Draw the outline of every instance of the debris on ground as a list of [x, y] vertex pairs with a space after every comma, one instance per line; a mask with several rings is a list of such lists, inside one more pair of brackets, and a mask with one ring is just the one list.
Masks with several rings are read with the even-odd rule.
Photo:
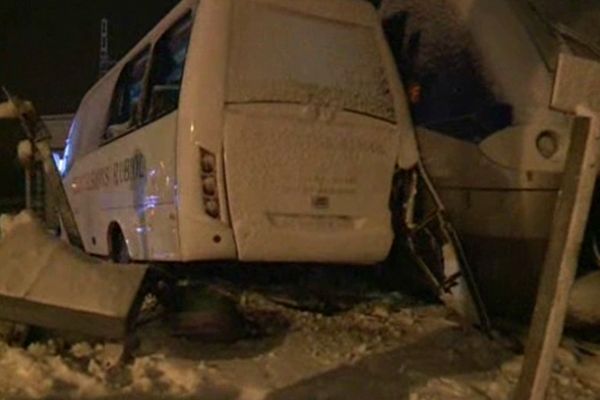
[[[139, 343], [127, 346], [135, 353], [129, 363], [122, 364], [125, 342], [76, 336], [33, 328], [22, 335], [8, 334], [2, 337], [20, 337], [10, 345], [0, 340], [0, 394], [8, 398], [124, 398], [155, 397], [257, 400], [322, 398], [327, 399], [509, 399], [519, 376], [522, 360], [514, 343], [498, 334], [493, 339], [472, 327], [449, 309], [439, 304], [425, 303], [403, 293], [378, 290], [377, 281], [357, 273], [354, 280], [346, 268], [334, 273], [315, 270], [301, 279], [275, 279], [272, 273], [263, 275], [259, 270], [248, 271], [255, 279], [247, 279], [241, 272], [242, 279], [209, 279], [210, 274], [181, 288], [178, 298], [185, 304], [178, 314], [150, 318], [138, 327], [135, 337]], [[549, 392], [549, 399], [595, 399], [600, 391], [600, 350], [592, 344], [573, 339], [565, 342], [558, 355]], [[32, 224], [26, 215], [0, 218], [4, 241]], [[0, 331], [19, 329], [20, 325], [0, 323]], [[52, 242], [47, 249], [54, 251], [60, 243]], [[587, 281], [582, 284], [581, 293], [589, 291]]]
[[24, 211], [15, 216], [0, 215], [0, 261], [0, 318], [20, 323], [61, 330], [74, 331], [109, 338], [122, 338], [129, 334], [132, 316], [136, 313], [139, 300], [138, 294], [147, 278], [147, 265], [131, 265], [126, 268], [120, 265], [103, 262], [86, 254], [49, 234], [31, 212]]
[[[114, 360], [120, 353], [119, 344], [107, 342], [80, 342], [63, 348], [54, 340], [31, 344], [24, 349], [0, 345], [0, 393], [6, 396], [34, 398], [97, 397], [197, 398], [254, 400], [265, 399], [426, 399], [509, 399], [519, 375], [522, 358], [500, 340], [493, 340], [464, 324], [444, 306], [424, 304], [401, 308], [398, 294], [380, 297], [337, 314], [329, 315], [286, 307], [252, 290], [240, 295], [239, 310], [255, 329], [253, 333], [233, 343], [212, 343], [172, 336], [166, 322], [156, 320], [140, 329], [141, 343], [131, 364], [115, 368]], [[571, 346], [561, 348], [555, 364], [549, 399], [596, 399], [600, 390], [600, 355]]]

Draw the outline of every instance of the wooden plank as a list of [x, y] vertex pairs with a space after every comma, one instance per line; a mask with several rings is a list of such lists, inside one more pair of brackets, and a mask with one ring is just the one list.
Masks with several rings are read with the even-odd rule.
[[537, 295], [537, 299], [526, 346], [522, 372], [514, 396], [514, 400], [540, 400], [544, 399], [551, 374], [554, 358], [562, 335], [569, 294], [575, 275], [579, 252], [589, 211], [598, 168], [598, 155], [600, 151], [600, 141], [598, 129], [592, 132], [590, 117], [575, 117], [571, 138], [571, 143], [567, 157], [565, 169], [554, 215], [551, 232]]

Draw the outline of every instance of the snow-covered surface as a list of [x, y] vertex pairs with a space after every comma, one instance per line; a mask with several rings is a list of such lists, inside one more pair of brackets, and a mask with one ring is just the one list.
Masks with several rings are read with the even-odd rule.
[[385, 0], [382, 4], [381, 11], [382, 17], [387, 18], [399, 12], [408, 12], [407, 33], [421, 32], [419, 52], [415, 64], [416, 69], [438, 73], [448, 70], [460, 68], [466, 54], [472, 58], [477, 74], [483, 74], [485, 83], [491, 87], [494, 94], [514, 107], [516, 124], [531, 123], [531, 119], [548, 117], [540, 114], [547, 107], [552, 85], [552, 79], [525, 28], [507, 2], [502, 0]]
[[577, 280], [572, 287], [569, 301], [568, 312], [570, 323], [576, 326], [591, 327], [595, 326], [600, 328], [600, 309], [599, 305], [600, 301], [600, 271], [596, 271], [585, 276]]
[[33, 149], [32, 142], [29, 140], [23, 140], [18, 143], [17, 150], [17, 152], [18, 158], [21, 163], [21, 164], [25, 164], [30, 163], [33, 157]]
[[[218, 344], [171, 336], [167, 322], [157, 320], [139, 329], [140, 346], [134, 351], [135, 359], [129, 365], [117, 365], [123, 349], [120, 343], [83, 341], [48, 335], [24, 348], [10, 347], [0, 341], [0, 398], [192, 398], [249, 400], [276, 399], [440, 399], [509, 399], [518, 378], [522, 357], [512, 350], [519, 347], [515, 340], [496, 335], [494, 341], [467, 325], [444, 306], [424, 305], [398, 293], [376, 294], [346, 310], [331, 316], [282, 306], [255, 290], [246, 290], [237, 297], [239, 309], [246, 319], [249, 334], [234, 343]], [[548, 399], [596, 399], [600, 394], [600, 347], [568, 340], [558, 353]], [[0, 250], [13, 238], [20, 237], [24, 248], [39, 250], [37, 261], [47, 259], [42, 255], [61, 245], [30, 233], [32, 228], [40, 229], [31, 215], [22, 213], [15, 217], [0, 216], [1, 237]], [[597, 291], [597, 274], [591, 277], [573, 291], [585, 297], [587, 310], [593, 310], [593, 302], [588, 301]], [[74, 258], [63, 258], [61, 264], [66, 267], [87, 268], [89, 264], [73, 264]], [[0, 260], [12, 262], [8, 254], [0, 252]], [[79, 282], [81, 289], [94, 286], [89, 282]]]
[[353, 111], [395, 121], [393, 102], [375, 33], [371, 26], [375, 21], [375, 12], [365, 12], [361, 22], [368, 25], [364, 26], [294, 13], [252, 2], [240, 2], [236, 7], [231, 62], [228, 100], [235, 102], [256, 102], [263, 101], [276, 102], [309, 103]]
[[[470, 79], [474, 82], [482, 81], [493, 93], [496, 98], [513, 106], [514, 124], [484, 140], [479, 148], [485, 157], [504, 167], [521, 170], [558, 172], [562, 170], [569, 141], [569, 117], [548, 108], [553, 83], [553, 77], [537, 50], [536, 45], [521, 22], [518, 14], [505, 0], [387, 0], [382, 3], [382, 17], [387, 18], [399, 12], [408, 12], [407, 29], [408, 34], [421, 32], [419, 52], [415, 61], [415, 69], [425, 77], [430, 71], [433, 75], [444, 74], [454, 70], [461, 71], [466, 60], [472, 59], [476, 74]], [[552, 130], [559, 139], [558, 150], [554, 156], [548, 159], [539, 154], [535, 144], [539, 133], [546, 130]], [[428, 149], [422, 145], [422, 150], [426, 153], [438, 154], [445, 149]], [[433, 177], [445, 171], [431, 170]], [[450, 75], [447, 79], [452, 80], [457, 78]], [[447, 166], [446, 170], [456, 170]]]
[[17, 115], [17, 113], [13, 104], [14, 103], [8, 102], [2, 102], [4, 103], [0, 103], [0, 119], [13, 118]]
[[32, 214], [28, 212], [22, 212], [16, 215], [4, 214], [0, 215], [0, 238], [4, 238], [20, 226], [34, 224], [35, 220]]
[[[47, 233], [41, 225], [30, 212], [25, 211], [15, 216], [0, 216], [0, 228], [2, 235], [0, 242], [0, 297], [6, 300], [24, 299], [34, 304], [62, 308], [67, 308], [84, 313], [90, 313], [105, 317], [125, 319], [128, 314], [146, 272], [146, 265], [132, 265], [127, 268], [109, 263], [104, 263], [81, 252]], [[14, 311], [7, 309], [8, 315], [0, 309], [0, 316], [10, 317]], [[60, 322], [51, 321], [52, 327], [60, 329]], [[21, 322], [31, 322], [27, 318]]]
[[[218, 345], [171, 338], [160, 325], [150, 326], [140, 333], [142, 340], [135, 362], [121, 369], [107, 369], [115, 357], [115, 345], [81, 343], [59, 352], [55, 343], [32, 344], [26, 350], [0, 345], [0, 394], [9, 397], [44, 398], [48, 397], [169, 398], [235, 399], [246, 400], [279, 399], [508, 399], [517, 380], [522, 358], [510, 351], [507, 340], [492, 341], [474, 329], [464, 326], [442, 306], [397, 307], [390, 296], [330, 317], [286, 308], [271, 302], [257, 293], [247, 292], [241, 299], [240, 306], [245, 315], [263, 327], [267, 336]], [[554, 367], [549, 399], [595, 399], [600, 392], [600, 357], [561, 348]]]
[[398, 137], [392, 125], [350, 114], [337, 115], [334, 123], [300, 116], [300, 107], [275, 105], [245, 105], [237, 108], [230, 107], [225, 118], [225, 135], [226, 173], [228, 204], [234, 230], [239, 259], [245, 261], [278, 261], [372, 263], [383, 260], [388, 254], [393, 238], [388, 202], [398, 145]]

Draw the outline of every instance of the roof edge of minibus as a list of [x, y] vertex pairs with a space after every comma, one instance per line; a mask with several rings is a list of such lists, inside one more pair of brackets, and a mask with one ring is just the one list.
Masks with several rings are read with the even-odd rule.
[[[164, 16], [128, 51], [118, 60], [112, 68], [92, 85], [86, 92], [79, 103], [78, 109], [93, 93], [122, 68], [122, 65], [128, 61], [133, 55], [142, 50], [151, 38], [159, 32], [163, 31], [166, 25], [174, 21], [179, 17], [182, 10], [186, 8], [194, 9], [202, 1], [208, 0], [182, 0]], [[358, 9], [368, 10], [377, 13], [374, 5], [365, 0], [328, 0], [329, 4], [351, 4]], [[258, 0], [283, 4], [290, 0]]]
[[[340, 10], [344, 8], [351, 7], [355, 8], [358, 12], [366, 12], [366, 11], [374, 13], [374, 15], [378, 16], [377, 11], [373, 4], [366, 0], [326, 0], [325, 2], [322, 0], [303, 0], [307, 3], [319, 4], [320, 7], [327, 7], [336, 8]], [[268, 3], [278, 6], [284, 7], [287, 5], [293, 4], [297, 5], [299, 3], [298, 0], [253, 0], [257, 2]]]

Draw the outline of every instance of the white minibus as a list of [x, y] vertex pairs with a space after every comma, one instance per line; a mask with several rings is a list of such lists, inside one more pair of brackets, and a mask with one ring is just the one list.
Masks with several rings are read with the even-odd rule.
[[279, 262], [373, 263], [385, 259], [394, 240], [389, 202], [394, 171], [410, 169], [418, 162], [416, 143], [402, 87], [375, 10], [366, 0], [183, 0], [85, 95], [74, 119], [65, 150], [63, 180], [87, 252], [120, 261], [183, 262], [210, 260], [268, 261]]

